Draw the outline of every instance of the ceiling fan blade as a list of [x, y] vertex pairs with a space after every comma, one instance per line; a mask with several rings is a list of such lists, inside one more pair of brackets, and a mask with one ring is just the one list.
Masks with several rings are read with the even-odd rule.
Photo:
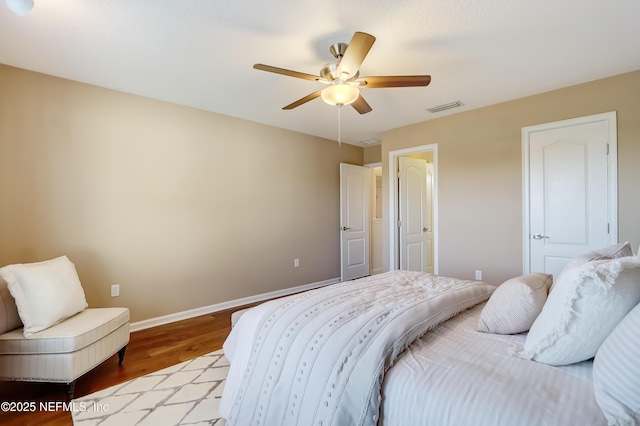
[[318, 76], [285, 69], [271, 66], [262, 64], [256, 64], [252, 67], [255, 69], [274, 73], [289, 76], [303, 79], [313, 81], [318, 81], [325, 80]]
[[338, 66], [337, 72], [336, 76], [340, 76], [345, 72], [347, 75], [347, 79], [355, 76], [359, 68], [375, 41], [375, 37], [366, 33], [360, 32], [356, 32], [349, 44]]
[[372, 111], [372, 109], [369, 104], [365, 101], [361, 94], [351, 105], [357, 112], [361, 114], [365, 114], [371, 111]]
[[290, 110], [310, 101], [319, 97], [320, 97], [322, 91], [320, 90], [319, 90], [304, 97], [282, 108], [285, 110]]
[[357, 80], [357, 81], [367, 83], [361, 87], [367, 88], [376, 88], [399, 87], [404, 87], [427, 86], [431, 80], [431, 76], [427, 75], [419, 75], [417, 76], [380, 76], [364, 77]]

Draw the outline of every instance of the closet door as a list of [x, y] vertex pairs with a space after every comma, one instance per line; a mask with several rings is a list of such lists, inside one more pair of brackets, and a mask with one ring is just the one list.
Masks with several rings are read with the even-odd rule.
[[[525, 252], [530, 254], [525, 260], [525, 271], [550, 273], [556, 277], [568, 261], [574, 256], [604, 247], [617, 241], [617, 177], [615, 173], [615, 148], [616, 144], [615, 127], [615, 113], [610, 113], [530, 127], [523, 129], [523, 153], [526, 148], [528, 174], [525, 178], [525, 209], [528, 203], [528, 217]], [[528, 194], [526, 183], [528, 179]]]

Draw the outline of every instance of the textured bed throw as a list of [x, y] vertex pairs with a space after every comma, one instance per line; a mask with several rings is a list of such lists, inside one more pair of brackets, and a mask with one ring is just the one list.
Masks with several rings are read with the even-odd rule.
[[[488, 298], [496, 287], [475, 281], [466, 281], [409, 271], [394, 271], [383, 274], [330, 286], [266, 303], [246, 313], [232, 332], [224, 348], [232, 364], [221, 404], [221, 413], [229, 425], [377, 425], [381, 400], [381, 387], [384, 374], [398, 356], [415, 340], [439, 323]], [[241, 350], [250, 342], [249, 351]]]

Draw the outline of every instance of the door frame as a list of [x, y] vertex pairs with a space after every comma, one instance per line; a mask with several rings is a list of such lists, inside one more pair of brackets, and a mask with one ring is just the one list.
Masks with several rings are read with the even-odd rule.
[[523, 274], [530, 273], [530, 169], [529, 165], [530, 135], [536, 132], [602, 121], [607, 121], [609, 130], [608, 139], [608, 206], [609, 240], [610, 244], [618, 243], [618, 183], [617, 160], [617, 130], [616, 111], [604, 113], [530, 126], [522, 128], [522, 157], [523, 185], [522, 189], [523, 197], [523, 232], [522, 236], [523, 246]]
[[438, 175], [438, 148], [437, 143], [391, 151], [390, 150], [389, 155], [388, 185], [389, 213], [388, 229], [389, 233], [389, 250], [388, 257], [390, 270], [394, 270], [399, 269], [399, 234], [397, 224], [399, 219], [398, 215], [399, 207], [399, 197], [397, 183], [397, 177], [398, 157], [425, 152], [433, 152], [433, 158], [434, 173], [433, 192], [433, 236], [434, 248], [433, 252], [434, 260], [434, 274], [438, 275], [438, 251], [439, 230], [438, 221], [438, 184], [439, 180]]

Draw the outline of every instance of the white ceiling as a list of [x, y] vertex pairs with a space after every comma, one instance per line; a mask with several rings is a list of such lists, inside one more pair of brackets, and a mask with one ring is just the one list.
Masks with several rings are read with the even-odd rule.
[[[428, 87], [365, 89], [361, 92], [374, 111], [362, 116], [349, 107], [342, 110], [342, 141], [356, 144], [363, 139], [380, 137], [382, 131], [458, 112], [613, 75], [640, 69], [640, 0], [341, 0], [308, 1], [290, 0], [35, 0], [35, 8], [25, 17], [16, 17], [2, 1], [0, 5], [0, 63], [126, 92], [224, 114], [335, 140], [337, 133], [337, 109], [317, 99], [288, 112], [280, 108], [324, 86], [319, 83], [253, 70], [253, 63], [261, 63], [317, 75], [322, 65], [333, 60], [328, 47], [335, 42], [349, 42], [355, 31], [367, 32], [378, 38], [360, 69], [360, 76], [430, 74], [433, 80]], [[425, 109], [460, 99], [465, 106], [433, 115]]]

